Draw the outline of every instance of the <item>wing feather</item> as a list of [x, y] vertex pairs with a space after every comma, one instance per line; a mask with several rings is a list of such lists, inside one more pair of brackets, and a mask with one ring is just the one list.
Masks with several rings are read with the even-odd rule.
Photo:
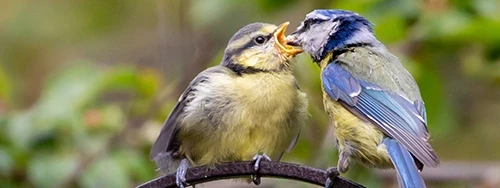
[[185, 106], [190, 102], [189, 98], [197, 96], [190, 96], [192, 92], [196, 90], [196, 87], [199, 83], [207, 81], [210, 79], [210, 75], [217, 73], [226, 73], [225, 67], [220, 66], [216, 66], [211, 68], [207, 69], [199, 74], [194, 79], [188, 86], [180, 97], [178, 102], [166, 120], [163, 126], [157, 139], [153, 145], [150, 151], [150, 159], [152, 160], [160, 153], [172, 150], [176, 150], [179, 145], [177, 138], [177, 132], [180, 126], [179, 121], [182, 116]]
[[435, 168], [439, 163], [437, 155], [428, 142], [429, 136], [426, 124], [425, 108], [422, 101], [410, 101], [403, 96], [387, 91], [375, 84], [356, 79], [351, 73], [346, 70], [338, 62], [332, 62], [325, 67], [322, 74], [323, 86], [326, 93], [333, 99], [342, 102], [340, 103], [355, 115], [365, 120], [370, 121], [389, 137], [393, 138], [400, 143], [406, 148], [419, 160], [424, 164]]

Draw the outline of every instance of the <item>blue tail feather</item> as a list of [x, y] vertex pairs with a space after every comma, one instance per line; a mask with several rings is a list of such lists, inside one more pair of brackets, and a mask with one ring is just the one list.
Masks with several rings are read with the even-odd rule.
[[422, 188], [426, 187], [424, 182], [415, 164], [415, 162], [411, 154], [401, 145], [393, 139], [387, 137], [382, 141], [386, 147], [389, 154], [391, 160], [396, 169], [398, 176], [398, 181], [401, 188]]

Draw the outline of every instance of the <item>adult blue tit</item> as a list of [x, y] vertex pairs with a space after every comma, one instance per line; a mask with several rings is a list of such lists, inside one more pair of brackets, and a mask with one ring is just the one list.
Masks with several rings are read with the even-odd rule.
[[[286, 44], [284, 35], [288, 22], [278, 26], [265, 23], [252, 23], [242, 28], [232, 36], [228, 44], [221, 64], [207, 69], [198, 74], [180, 97], [178, 102], [168, 117], [159, 135], [150, 152], [150, 157], [162, 171], [169, 173], [177, 169], [177, 185], [182, 188], [187, 184], [185, 177], [186, 171], [189, 166], [212, 165], [223, 162], [244, 161], [256, 160], [255, 167], [257, 171], [260, 160], [265, 159], [277, 161], [282, 157], [283, 153], [293, 147], [305, 122], [307, 115], [307, 104], [306, 94], [300, 91], [293, 73], [294, 66], [293, 57], [302, 51]], [[254, 176], [254, 183], [258, 184], [260, 179]]]
[[419, 173], [423, 166], [437, 167], [439, 163], [439, 158], [429, 143], [429, 135], [426, 123], [426, 114], [424, 104], [420, 94], [418, 86], [409, 72], [405, 69], [397, 58], [389, 52], [383, 44], [377, 40], [373, 33], [372, 24], [365, 18], [353, 12], [342, 10], [316, 10], [308, 14], [297, 30], [287, 37], [289, 44], [300, 45], [304, 51], [309, 54], [321, 69], [321, 74], [324, 108], [334, 127], [334, 135], [339, 151], [338, 169], [342, 174], [347, 171], [352, 160], [367, 166], [381, 168], [393, 167], [397, 170], [400, 187], [426, 187]]

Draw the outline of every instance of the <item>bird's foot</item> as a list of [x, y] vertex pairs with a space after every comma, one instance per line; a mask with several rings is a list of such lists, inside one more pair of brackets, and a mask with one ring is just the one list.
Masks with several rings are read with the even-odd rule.
[[186, 159], [182, 159], [176, 172], [176, 185], [180, 188], [185, 188], [183, 187], [190, 185], [186, 182], [186, 178], [187, 170], [189, 167], [189, 161]]
[[256, 155], [253, 157], [254, 165], [254, 170], [257, 171], [259, 170], [261, 161], [263, 160], [267, 161], [271, 161], [271, 158], [265, 154], [261, 154], [263, 155]]
[[325, 183], [325, 188], [331, 188], [333, 185], [334, 180], [338, 175], [339, 177], [339, 172], [337, 168], [338, 167], [331, 167], [326, 170], [327, 174], [327, 179]]
[[265, 154], [260, 155], [258, 154], [253, 157], [254, 165], [254, 169], [256, 172], [256, 174], [252, 176], [252, 181], [255, 185], [259, 185], [261, 183], [261, 179], [259, 174], [258, 173], [258, 172], [260, 168], [260, 164], [262, 160], [269, 161], [271, 161], [271, 158]]

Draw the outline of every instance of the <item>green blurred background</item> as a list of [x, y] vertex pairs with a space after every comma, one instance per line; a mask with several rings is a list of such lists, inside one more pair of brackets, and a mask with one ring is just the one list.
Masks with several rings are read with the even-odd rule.
[[[249, 23], [258, 21], [278, 24], [290, 20], [292, 31], [309, 11], [319, 8], [340, 8], [358, 12], [374, 23], [376, 36], [397, 56], [418, 81], [427, 108], [432, 144], [444, 164], [438, 169], [424, 169], [423, 175], [430, 187], [500, 187], [500, 0], [436, 0], [414, 1], [384, 0], [321, 0], [317, 1], [299, 0], [155, 0], [144, 1], [128, 0], [78, 0], [70, 1], [2, 0], [0, 6], [0, 187], [132, 187], [158, 176], [153, 164], [148, 158], [149, 149], [157, 136], [164, 120], [189, 81], [205, 68], [219, 63], [227, 41], [239, 28]], [[296, 148], [282, 160], [320, 168], [335, 165], [337, 159], [330, 127], [321, 102], [319, 71], [306, 54], [298, 55], [297, 74], [300, 87], [309, 95], [311, 116]], [[396, 187], [393, 171], [375, 171], [356, 166], [345, 176], [369, 187]], [[308, 187], [309, 185], [292, 181], [265, 179], [262, 187]], [[223, 181], [205, 185], [209, 187], [227, 186], [240, 187], [244, 185]]]

